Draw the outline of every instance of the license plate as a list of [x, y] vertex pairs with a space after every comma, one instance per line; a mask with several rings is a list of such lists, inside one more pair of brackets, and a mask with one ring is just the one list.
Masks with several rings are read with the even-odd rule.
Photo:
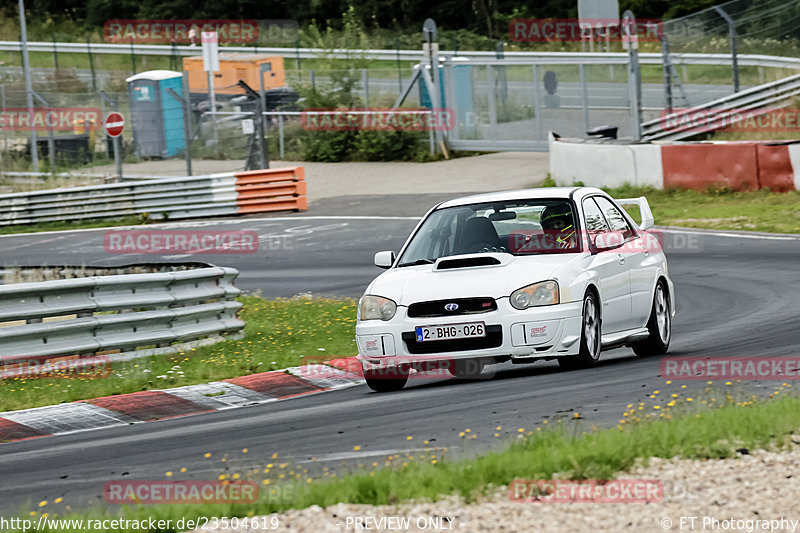
[[486, 336], [485, 326], [484, 322], [470, 322], [472, 323], [448, 324], [443, 325], [421, 326], [415, 328], [416, 338], [417, 342], [422, 342], [443, 340], [484, 337]]

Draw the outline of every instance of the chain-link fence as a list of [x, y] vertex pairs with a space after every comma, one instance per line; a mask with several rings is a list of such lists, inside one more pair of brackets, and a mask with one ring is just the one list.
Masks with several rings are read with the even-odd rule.
[[[762, 66], [739, 66], [735, 58], [740, 54], [761, 54], [792, 57], [800, 57], [800, 40], [797, 33], [800, 28], [800, 2], [781, 0], [733, 0], [686, 16], [663, 22], [662, 50], [670, 56], [665, 65], [665, 80], [668, 76], [674, 87], [674, 104], [683, 107], [699, 105], [747, 88], [778, 80], [797, 72], [784, 69], [769, 69]], [[700, 53], [729, 55], [731, 59], [729, 65], [704, 65], [700, 67], [692, 67], [675, 59], [676, 53]], [[688, 91], [695, 94], [691, 97], [687, 96]]]

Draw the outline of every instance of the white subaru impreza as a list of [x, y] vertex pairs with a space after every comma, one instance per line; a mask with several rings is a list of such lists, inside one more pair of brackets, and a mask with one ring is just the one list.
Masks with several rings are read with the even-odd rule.
[[[570, 187], [519, 190], [476, 195], [443, 202], [430, 210], [417, 226], [397, 256], [393, 251], [377, 252], [374, 264], [387, 270], [371, 282], [359, 302], [356, 335], [360, 360], [368, 386], [376, 391], [396, 390], [405, 386], [411, 369], [445, 368], [458, 377], [478, 377], [486, 364], [557, 359], [563, 368], [587, 367], [597, 364], [601, 350], [627, 345], [639, 355], [666, 353], [670, 343], [672, 319], [675, 313], [674, 290], [660, 241], [651, 230], [654, 220], [646, 199], [615, 200], [598, 188]], [[621, 205], [638, 204], [642, 223], [636, 224]]]

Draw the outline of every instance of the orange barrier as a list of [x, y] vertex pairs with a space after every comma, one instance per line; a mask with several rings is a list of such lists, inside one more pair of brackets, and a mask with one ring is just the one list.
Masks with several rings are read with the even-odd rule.
[[307, 210], [306, 184], [304, 177], [304, 167], [291, 167], [279, 169], [268, 169], [238, 172], [234, 174], [236, 178], [237, 204], [239, 214], [290, 210], [297, 211], [303, 211]]
[[755, 190], [759, 188], [759, 183], [756, 144], [751, 143], [733, 143], [664, 144], [661, 151], [663, 174], [663, 188], [696, 189], [702, 190], [712, 187], [725, 187], [737, 191]]
[[757, 163], [758, 169], [759, 187], [763, 188], [767, 187], [771, 190], [777, 192], [787, 192], [795, 189], [795, 185], [794, 170], [790, 159], [788, 143], [757, 144]]

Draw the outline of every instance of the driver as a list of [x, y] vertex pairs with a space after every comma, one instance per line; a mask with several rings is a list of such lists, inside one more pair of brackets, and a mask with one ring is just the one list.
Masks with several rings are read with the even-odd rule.
[[574, 238], [576, 231], [573, 222], [573, 218], [571, 208], [566, 204], [560, 204], [546, 207], [541, 216], [540, 223], [542, 227], [545, 231], [545, 235], [551, 235], [555, 240], [555, 248], [564, 249], [575, 246]]

